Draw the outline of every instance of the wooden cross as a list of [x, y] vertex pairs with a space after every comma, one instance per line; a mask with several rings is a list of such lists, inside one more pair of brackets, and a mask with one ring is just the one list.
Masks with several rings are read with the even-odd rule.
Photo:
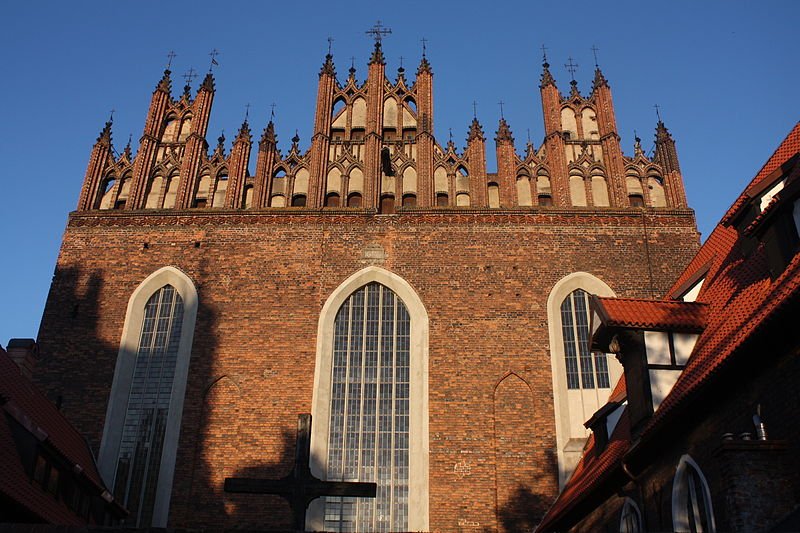
[[392, 33], [391, 29], [383, 26], [380, 20], [377, 20], [375, 25], [371, 28], [364, 32], [368, 35], [372, 35], [376, 42], [376, 45], [380, 45], [382, 38]]
[[591, 51], [592, 50], [595, 62], [595, 67], [598, 68], [599, 68], [597, 56], [597, 52], [600, 50], [594, 45], [591, 47]]
[[576, 69], [577, 71], [578, 64], [574, 63], [572, 57], [571, 59], [571, 55], [568, 59], [568, 63], [564, 65], [570, 73], [573, 80], [574, 80], [574, 76]]
[[280, 480], [269, 480], [249, 478], [226, 478], [224, 484], [224, 492], [260, 494], [277, 494], [286, 499], [291, 507], [293, 518], [293, 528], [297, 531], [305, 531], [305, 521], [306, 509], [311, 501], [322, 496], [351, 497], [376, 497], [377, 483], [323, 481], [313, 476], [309, 468], [311, 414], [300, 414], [298, 420], [295, 461], [292, 471]]
[[172, 60], [176, 57], [176, 53], [174, 51], [170, 51], [167, 55], [168, 59], [168, 63], [166, 68], [169, 70], [171, 67]]

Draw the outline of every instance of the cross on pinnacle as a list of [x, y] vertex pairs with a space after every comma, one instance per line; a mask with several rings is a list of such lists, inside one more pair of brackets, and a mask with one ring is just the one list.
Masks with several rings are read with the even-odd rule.
[[546, 53], [548, 49], [544, 44], [542, 44], [541, 48], [543, 56], [543, 63], [547, 64], [547, 58]]
[[473, 108], [473, 118], [477, 118], [477, 102], [475, 101], [474, 100], [472, 104]]
[[110, 115], [109, 122], [113, 122], [113, 117], [116, 110], [112, 108], [110, 111]]
[[597, 56], [597, 52], [600, 50], [594, 44], [591, 48], [594, 57], [595, 65], [596, 68], [599, 68]]
[[275, 110], [276, 104], [274, 103], [272, 103], [270, 107], [271, 107], [270, 121], [272, 122], [274, 118], [275, 114]]
[[190, 85], [193, 80], [198, 77], [198, 75], [194, 69], [190, 68], [182, 77], [185, 79], [187, 86]]
[[170, 51], [167, 55], [168, 59], [167, 69], [168, 71], [171, 67], [171, 64], [173, 60], [176, 56], [177, 55], [174, 51]]
[[502, 100], [498, 102], [498, 103], [500, 107], [501, 115], [501, 119], [504, 119], [504, 103]]
[[213, 66], [217, 66], [220, 64], [216, 61], [216, 57], [220, 54], [218, 50], [214, 48], [209, 54], [211, 58], [211, 64], [210, 62], [209, 72], [212, 72]]
[[327, 39], [328, 43], [328, 53], [326, 53], [330, 56], [332, 52], [332, 44], [334, 41], [334, 39], [333, 38], [329, 36]]
[[660, 106], [657, 104], [656, 103], [653, 107], [655, 108], [658, 120], [660, 121], [662, 120], [660, 114]]
[[422, 54], [423, 58], [426, 57], [426, 46], [428, 41], [424, 36], [421, 40], [422, 46]]
[[247, 121], [249, 117], [249, 110], [252, 104], [248, 103], [245, 105], [246, 109], [245, 121]]
[[250, 478], [225, 478], [224, 491], [255, 494], [278, 494], [289, 502], [293, 517], [293, 531], [305, 531], [305, 520], [306, 510], [310, 502], [322, 496], [357, 497], [376, 498], [377, 483], [324, 481], [317, 478], [312, 474], [309, 466], [311, 418], [310, 414], [299, 414], [296, 442], [295, 462], [291, 472], [281, 480], [269, 480]]
[[578, 66], [578, 64], [574, 63], [572, 57], [571, 59], [571, 55], [568, 59], [568, 63], [564, 65], [566, 69], [570, 72], [572, 80], [574, 81], [575, 80], [575, 76], [574, 76]]
[[382, 38], [392, 33], [391, 29], [382, 25], [381, 21], [377, 20], [375, 25], [364, 33], [368, 35], [371, 35], [376, 42], [376, 44], [378, 47], [381, 43]]

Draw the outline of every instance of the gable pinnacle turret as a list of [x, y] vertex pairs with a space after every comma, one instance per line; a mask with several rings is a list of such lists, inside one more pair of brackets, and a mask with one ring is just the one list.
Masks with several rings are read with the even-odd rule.
[[243, 139], [247, 141], [251, 140], [251, 132], [247, 118], [246, 117], [240, 128], [236, 138], [234, 142], [237, 142]]
[[214, 79], [213, 74], [209, 71], [206, 75], [201, 85], [201, 89], [205, 89], [211, 92], [213, 92], [215, 88], [214, 85]]
[[469, 129], [467, 140], [468, 144], [475, 140], [479, 140], [484, 141], [485, 139], [484, 133], [481, 125], [476, 117], [474, 117]]
[[274, 124], [271, 119], [265, 128], [263, 133], [259, 142], [259, 148], [262, 149], [268, 144], [277, 145], [277, 140], [274, 128]]
[[132, 159], [132, 150], [131, 146], [132, 140], [132, 134], [129, 134], [129, 138], [127, 143], [123, 151], [123, 156], [129, 161], [133, 160]]
[[600, 68], [596, 66], [592, 90], [593, 92], [597, 90], [600, 86], [610, 87]]
[[156, 86], [155, 91], [160, 91], [165, 93], [169, 95], [171, 92], [171, 80], [170, 76], [171, 72], [169, 69], [165, 69], [162, 77]]
[[512, 143], [513, 145], [514, 140], [509, 126], [505, 119], [501, 118], [499, 122], [498, 131], [496, 132], [496, 136], [495, 141], [499, 142], [503, 141]]
[[329, 52], [325, 57], [325, 61], [320, 71], [320, 76], [327, 75], [335, 78], [336, 74], [334, 64], [332, 60], [332, 56]]
[[98, 143], [102, 143], [107, 145], [111, 145], [112, 135], [111, 128], [114, 121], [110, 120], [105, 123], [105, 124], [101, 132], [96, 141]]
[[549, 85], [556, 85], [555, 81], [549, 69], [549, 63], [545, 60], [542, 65], [543, 69], [540, 81], [540, 88], [544, 89], [543, 88]]

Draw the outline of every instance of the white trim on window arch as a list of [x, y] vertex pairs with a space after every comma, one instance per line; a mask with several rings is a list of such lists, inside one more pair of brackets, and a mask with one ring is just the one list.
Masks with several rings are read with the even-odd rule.
[[172, 266], [166, 266], [152, 273], [135, 289], [128, 303], [105, 420], [98, 460], [100, 472], [108, 487], [113, 487], [115, 473], [127, 406], [144, 315], [145, 305], [151, 296], [167, 284], [174, 287], [183, 300], [183, 317], [181, 334], [166, 426], [159, 477], [152, 518], [152, 527], [166, 527], [168, 518], [171, 493], [181, 420], [198, 304], [198, 296], [194, 283], [184, 272]]
[[[641, 512], [635, 501], [631, 497], [626, 497], [620, 512], [620, 516], [619, 531], [622, 533], [640, 533], [644, 531], [644, 526]], [[626, 528], [627, 525], [625, 520], [628, 515], [625, 511], [629, 509], [632, 510], [633, 514], [636, 518], [636, 528], [632, 531]]]
[[700, 467], [687, 453], [680, 458], [673, 481], [671, 507], [672, 513], [673, 531], [681, 533], [688, 533], [693, 531], [690, 526], [689, 519], [683, 504], [690, 496], [687, 492], [689, 488], [687, 482], [690, 469], [696, 472], [701, 483], [702, 498], [707, 513], [709, 530], [703, 533], [714, 533], [716, 529], [713, 507], [708, 482]]
[[[429, 531], [429, 487], [428, 350], [429, 325], [427, 312], [419, 296], [410, 284], [398, 275], [379, 267], [369, 266], [353, 274], [333, 291], [325, 303], [320, 313], [317, 336], [317, 347], [312, 404], [311, 471], [317, 477], [324, 478], [327, 466], [334, 323], [339, 308], [352, 293], [371, 282], [377, 282], [392, 290], [405, 305], [410, 317], [409, 465], [408, 531]], [[307, 531], [323, 530], [324, 498], [319, 498], [310, 504], [307, 515]]]
[[[562, 330], [561, 305], [565, 298], [578, 289], [603, 297], [616, 297], [614, 291], [604, 282], [592, 274], [585, 272], [574, 272], [560, 279], [553, 287], [548, 297], [547, 304], [548, 322], [556, 431], [557, 456], [559, 471], [559, 488], [563, 488], [581, 456], [587, 433], [582, 424], [600, 407], [606, 403], [609, 389], [569, 390], [567, 386], [565, 355]], [[622, 367], [614, 357], [607, 357], [610, 382], [612, 388], [622, 374]], [[584, 406], [577, 412], [571, 412], [570, 405], [577, 411], [577, 407]]]

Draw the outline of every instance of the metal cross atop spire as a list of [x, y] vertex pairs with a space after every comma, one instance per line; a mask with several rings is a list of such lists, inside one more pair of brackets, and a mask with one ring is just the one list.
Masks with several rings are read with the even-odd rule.
[[382, 38], [392, 33], [391, 29], [382, 25], [381, 21], [377, 20], [375, 25], [364, 33], [368, 35], [371, 35], [376, 42], [376, 45], [380, 45]]
[[173, 60], [176, 56], [177, 55], [174, 51], [170, 51], [167, 55], [168, 59], [168, 63], [166, 67], [168, 71], [171, 67], [171, 64]]
[[546, 52], [548, 49], [543, 43], [541, 47], [541, 48], [543, 56], [543, 63], [547, 63], [547, 59]]
[[660, 108], [661, 107], [657, 104], [656, 103], [653, 107], [655, 108], [658, 120], [661, 121]]
[[245, 121], [247, 121], [249, 117], [249, 110], [251, 106], [250, 102], [245, 105], [246, 108]]
[[572, 57], [571, 59], [571, 55], [568, 59], [568, 63], [564, 65], [566, 69], [570, 72], [572, 80], [574, 81], [575, 77], [575, 73], [578, 67], [578, 64], [574, 63]]
[[190, 85], [193, 80], [198, 77], [198, 75], [194, 69], [191, 68], [182, 76], [185, 80], [187, 85]]
[[472, 104], [473, 108], [473, 118], [477, 119], [477, 102], [475, 101], [474, 100]]
[[328, 43], [328, 53], [326, 53], [330, 56], [332, 52], [332, 44], [334, 41], [334, 40], [330, 35], [327, 39]]
[[211, 58], [210, 66], [209, 67], [209, 72], [212, 72], [213, 66], [217, 66], [220, 64], [216, 61], [216, 57], [219, 55], [219, 51], [215, 48], [208, 54]]
[[270, 121], [272, 122], [274, 118], [275, 114], [275, 110], [276, 104], [273, 102], [270, 107], [271, 107]]
[[595, 65], [596, 68], [599, 68], [597, 56], [597, 52], [600, 50], [594, 44], [591, 48], [594, 57]]
[[112, 108], [110, 111], [110, 115], [109, 122], [113, 122], [113, 117], [116, 110]]
[[422, 46], [422, 54], [423, 58], [426, 57], [426, 46], [428, 41], [424, 36], [421, 40]]
[[500, 107], [501, 117], [501, 119], [504, 119], [504, 103], [502, 100], [498, 102], [498, 103]]

